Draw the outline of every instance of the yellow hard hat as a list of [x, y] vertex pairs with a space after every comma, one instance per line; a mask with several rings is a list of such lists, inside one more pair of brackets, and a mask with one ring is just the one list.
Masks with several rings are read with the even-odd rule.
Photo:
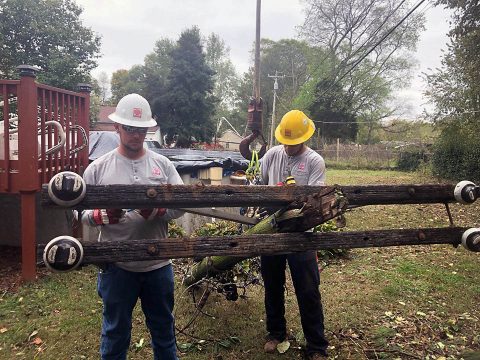
[[307, 141], [312, 136], [315, 131], [315, 127], [314, 122], [305, 115], [302, 111], [296, 110], [291, 110], [284, 115], [276, 129], [275, 133], [275, 137], [281, 144], [288, 145], [296, 145]]

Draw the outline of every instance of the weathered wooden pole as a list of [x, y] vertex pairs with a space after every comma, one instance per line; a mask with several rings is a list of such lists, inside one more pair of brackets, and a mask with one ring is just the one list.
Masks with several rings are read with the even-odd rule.
[[[282, 209], [248, 230], [244, 236], [260, 237], [262, 241], [272, 233], [295, 233], [294, 240], [311, 236], [300, 234], [304, 231], [342, 214], [348, 206], [388, 204], [435, 203], [457, 201], [465, 204], [474, 202], [479, 196], [480, 188], [471, 182], [464, 181], [455, 185], [376, 185], [343, 187], [337, 186], [288, 186], [282, 187], [260, 186], [197, 186], [175, 185], [152, 186], [148, 185], [127, 185], [87, 186], [78, 174], [70, 173], [61, 173], [52, 178], [48, 186], [42, 188], [42, 205], [84, 208], [140, 208], [163, 207], [175, 208], [217, 206], [278, 206]], [[230, 243], [227, 253], [223, 250], [218, 253], [211, 248], [204, 254], [192, 250], [197, 244], [187, 243], [190, 253], [186, 254], [178, 249], [178, 240], [174, 240], [176, 244], [175, 250], [172, 254], [169, 247], [163, 248], [168, 240], [137, 240], [128, 242], [128, 247], [139, 250], [133, 255], [135, 260], [192, 256], [221, 256], [215, 259], [211, 257], [198, 264], [186, 280], [186, 284], [192, 284], [203, 277], [226, 270], [246, 257], [264, 253], [250, 243], [248, 249], [240, 253], [234, 252], [241, 237], [224, 237]], [[88, 252], [84, 252], [83, 246], [77, 239], [69, 237], [56, 237], [46, 245], [43, 258], [47, 266], [54, 270], [67, 271], [75, 268], [83, 262], [88, 262]], [[480, 229], [471, 228], [453, 243], [461, 243], [470, 250], [480, 252]], [[110, 245], [111, 251], [103, 262], [128, 261], [127, 253], [123, 247], [117, 249], [122, 251], [121, 256], [118, 260], [111, 254], [121, 243], [114, 242], [108, 243], [104, 242], [97, 244], [106, 251]], [[294, 252], [304, 248], [303, 243], [297, 243], [295, 247], [289, 245], [288, 250], [278, 247], [275, 251]], [[410, 230], [418, 233], [417, 237], [421, 241], [426, 236], [424, 231]], [[390, 237], [394, 239], [395, 231], [386, 230]], [[359, 247], [357, 242], [346, 247]], [[368, 243], [369, 237], [363, 237], [364, 242]], [[206, 242], [209, 238], [198, 238]], [[334, 248], [340, 244], [329, 244]]]
[[[394, 229], [342, 232], [314, 233], [309, 232], [295, 233], [268, 233], [271, 231], [267, 225], [262, 234], [246, 233], [242, 235], [217, 237], [210, 236], [204, 237], [190, 237], [155, 239], [142, 239], [131, 241], [96, 242], [83, 244], [84, 252], [83, 264], [97, 264], [113, 262], [213, 256], [226, 256], [241, 259], [261, 255], [273, 255], [291, 253], [309, 250], [360, 248], [441, 244], [450, 244], [456, 246], [462, 243], [462, 236], [468, 228], [456, 227], [413, 229]], [[43, 250], [44, 245], [40, 245], [38, 249], [39, 258]]]
[[[144, 185], [87, 185], [86, 197], [76, 207], [82, 209], [107, 208], [148, 208], [159, 207], [182, 208], [221, 207], [239, 207], [248, 206], [281, 207], [294, 203], [302, 203], [310, 196], [321, 193], [328, 189], [338, 190], [347, 199], [349, 206], [379, 205], [392, 204], [411, 204], [446, 203], [456, 201], [454, 194], [455, 184], [432, 184], [422, 185], [406, 184], [401, 185], [326, 186], [288, 186], [278, 187], [261, 185], [257, 186], [223, 185], [214, 186], [196, 185], [162, 185], [158, 186]], [[48, 196], [47, 184], [42, 189], [41, 205], [47, 207], [58, 207]]]

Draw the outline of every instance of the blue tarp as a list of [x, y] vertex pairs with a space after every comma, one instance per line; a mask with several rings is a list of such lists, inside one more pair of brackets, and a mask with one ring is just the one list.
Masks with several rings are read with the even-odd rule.
[[120, 141], [119, 136], [116, 132], [104, 131], [91, 131], [89, 135], [89, 160], [92, 161], [109, 152], [119, 146]]

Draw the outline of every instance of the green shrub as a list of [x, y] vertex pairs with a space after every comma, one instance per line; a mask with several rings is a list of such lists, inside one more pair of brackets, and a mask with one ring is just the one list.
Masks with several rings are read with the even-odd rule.
[[171, 238], [175, 238], [187, 236], [185, 230], [172, 220], [172, 221], [169, 222], [168, 227], [168, 237]]
[[[318, 258], [326, 262], [335, 258], [340, 258], [348, 256], [349, 249], [323, 249], [317, 251]], [[313, 232], [337, 232], [342, 230], [337, 226], [337, 219], [333, 219], [321, 224], [316, 226], [313, 230]]]
[[206, 223], [201, 226], [194, 231], [192, 235], [193, 237], [210, 236], [220, 236], [237, 235], [239, 232], [239, 227], [236, 223], [229, 221], [220, 220], [212, 223]]
[[463, 180], [480, 181], [480, 138], [477, 131], [480, 130], [480, 125], [476, 122], [455, 122], [444, 127], [440, 136], [435, 145], [432, 160], [432, 169], [434, 174], [446, 179], [458, 181]]
[[399, 153], [397, 163], [397, 169], [403, 171], [414, 171], [418, 170], [421, 164], [427, 161], [427, 153], [425, 149], [421, 148], [414, 147], [410, 147], [403, 150]]
[[[236, 301], [239, 296], [244, 296], [246, 289], [249, 285], [254, 285], [260, 283], [260, 262], [257, 256], [252, 258], [248, 258], [238, 263], [232, 268], [218, 274], [211, 278], [210, 286], [214, 287], [216, 291], [225, 295], [226, 299]], [[230, 236], [239, 234], [240, 228], [238, 224], [230, 221], [219, 220], [213, 223], [205, 223], [194, 231], [192, 237], [213, 236]], [[243, 290], [239, 295], [239, 289]]]

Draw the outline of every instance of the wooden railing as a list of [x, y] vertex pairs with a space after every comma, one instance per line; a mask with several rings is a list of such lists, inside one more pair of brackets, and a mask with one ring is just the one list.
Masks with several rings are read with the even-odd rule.
[[33, 280], [36, 276], [36, 255], [35, 251], [37, 238], [36, 219], [36, 196], [43, 183], [47, 183], [57, 172], [68, 170], [82, 174], [88, 163], [88, 139], [89, 125], [90, 87], [86, 85], [80, 85], [78, 93], [41, 84], [35, 81], [36, 68], [23, 65], [18, 67], [20, 74], [20, 80], [0, 80], [0, 193], [20, 194], [22, 263], [22, 275], [24, 279]]
[[41, 84], [35, 82], [34, 72], [29, 72], [24, 70], [20, 80], [0, 80], [0, 120], [2, 125], [0, 131], [0, 192], [17, 193], [23, 190], [39, 190], [42, 184], [48, 182], [52, 176], [61, 171], [68, 170], [82, 174], [88, 163], [89, 99], [89, 88], [84, 86], [79, 93], [65, 90]]

